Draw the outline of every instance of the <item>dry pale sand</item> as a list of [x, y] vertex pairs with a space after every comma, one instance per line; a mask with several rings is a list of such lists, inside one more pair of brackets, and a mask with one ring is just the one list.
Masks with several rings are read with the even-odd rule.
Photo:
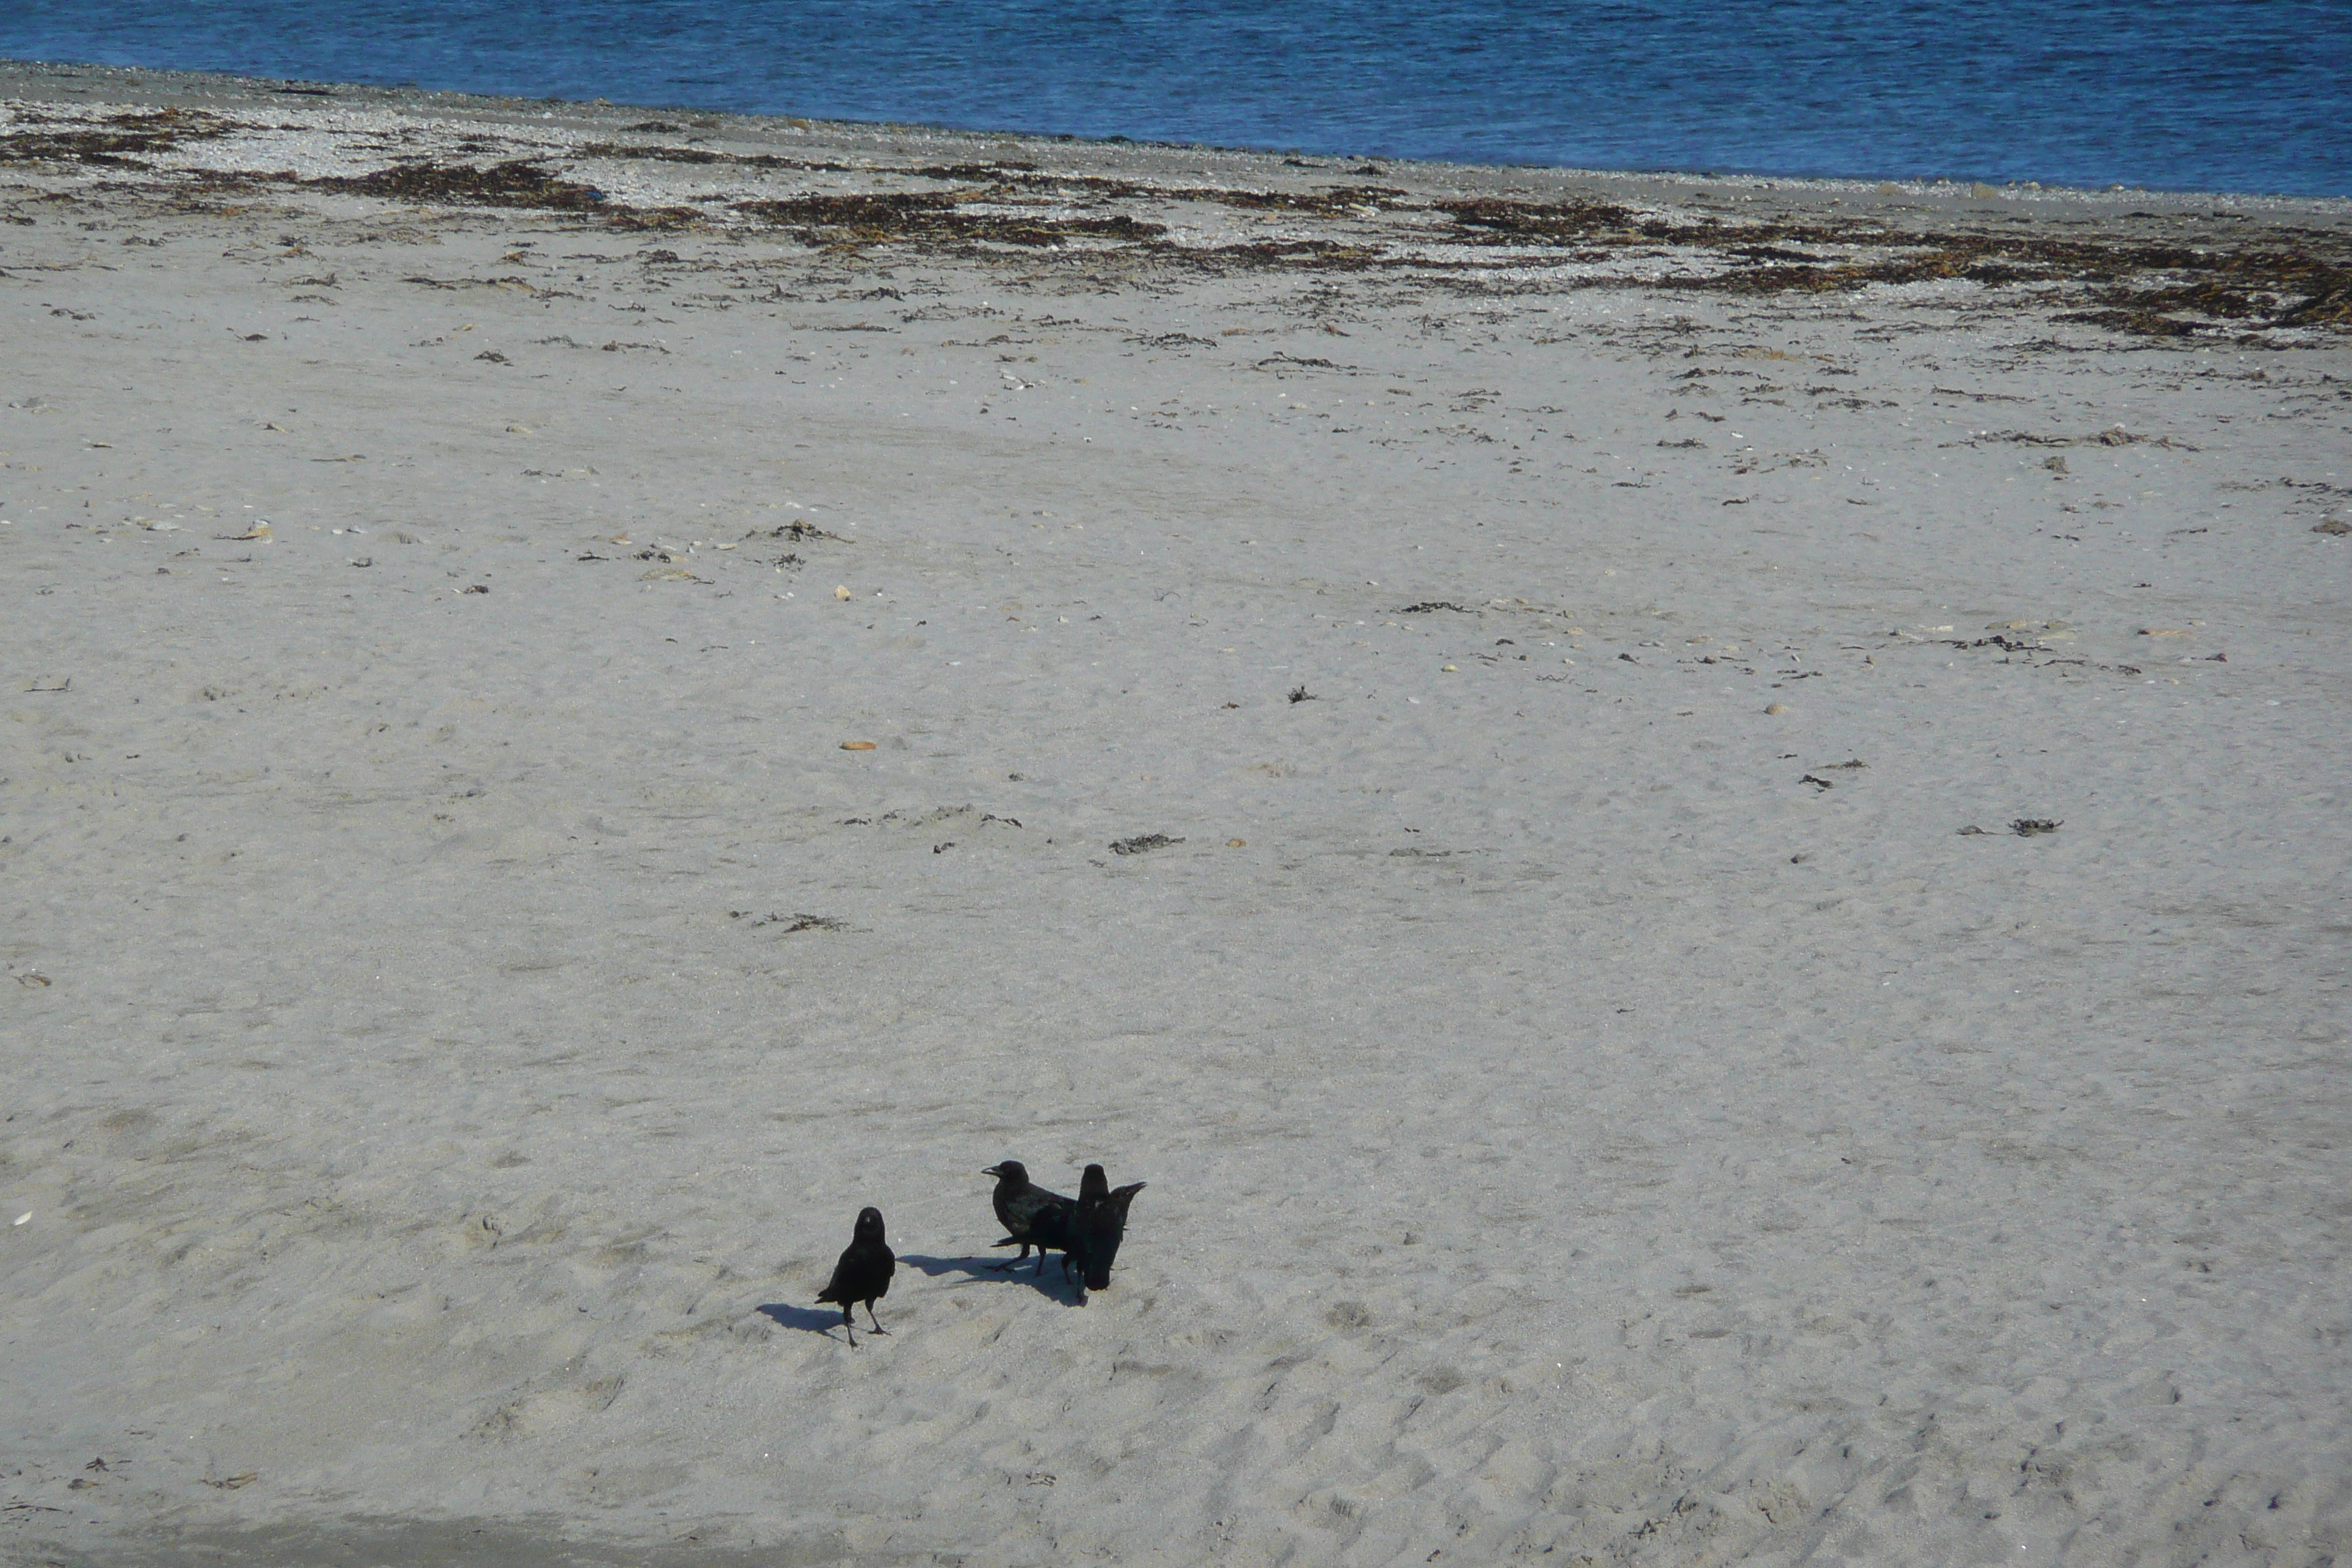
[[[2346, 947], [2352, 536], [2352, 342], [2341, 329], [2345, 205], [1395, 167], [15, 68], [0, 82], [0, 1558], [22, 1563], [2330, 1563], [2352, 1551]], [[992, 1274], [985, 1165], [1013, 1155], [1067, 1191], [1087, 1160], [1149, 1184], [1108, 1292]], [[851, 1352], [814, 1299], [863, 1203], [884, 1209], [902, 1263], [877, 1338]], [[2172, 268], [2210, 266], [2252, 292], [2200, 295]]]

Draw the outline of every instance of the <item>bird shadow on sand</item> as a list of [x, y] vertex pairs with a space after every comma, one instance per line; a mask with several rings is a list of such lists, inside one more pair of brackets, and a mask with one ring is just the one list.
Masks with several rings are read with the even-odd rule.
[[1024, 1285], [1066, 1305], [1083, 1305], [1087, 1297], [1075, 1280], [1066, 1280], [1058, 1257], [1048, 1262], [1042, 1277], [1036, 1273], [1034, 1258], [1008, 1272], [1002, 1269], [1003, 1257], [937, 1258], [899, 1254], [898, 1261], [933, 1279], [948, 1276], [963, 1276], [974, 1280]]
[[842, 1325], [842, 1317], [835, 1308], [810, 1308], [786, 1303], [767, 1303], [757, 1308], [757, 1311], [782, 1326], [823, 1334], [828, 1337]]

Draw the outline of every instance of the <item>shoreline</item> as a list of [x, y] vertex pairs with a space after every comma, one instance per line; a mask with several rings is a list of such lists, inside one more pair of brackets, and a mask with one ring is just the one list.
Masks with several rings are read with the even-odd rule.
[[[2352, 202], [1779, 181], [1311, 160], [1225, 150], [706, 114], [664, 120], [646, 108], [499, 100], [386, 89], [268, 87], [228, 78], [182, 76], [158, 96], [152, 76], [126, 72], [168, 121], [117, 112], [71, 129], [17, 131], [2, 153], [25, 167], [81, 165], [93, 176], [149, 171], [159, 198], [184, 205], [302, 191], [474, 202], [648, 232], [790, 233], [804, 240], [1044, 265], [1339, 268], [1404, 274], [1450, 271], [1492, 283], [1837, 299], [1876, 286], [1971, 290], [1986, 308], [2157, 337], [2287, 347], [2352, 325]], [[0, 68], [0, 97], [64, 114], [80, 74]], [[388, 163], [368, 125], [436, 128]], [[276, 123], [235, 118], [268, 106]], [[21, 97], [44, 82], [58, 97]]]
[[[2032, 200], [1388, 164], [569, 106], [282, 93], [215, 82], [33, 97], [0, 67], [0, 1559], [141, 1564], [520, 1562], [1203, 1563], [2315, 1560], [2352, 1555], [2352, 1375], [2341, 1333], [2352, 1090], [2342, 975], [2352, 629], [2352, 214], [2036, 194]], [[1142, 1182], [1109, 1290], [994, 1272], [986, 1164], [1013, 1157], [1064, 1191], [1089, 1162]], [[813, 1299], [868, 1203], [899, 1254], [881, 1336], [850, 1350]]]
[[[526, 116], [555, 110], [589, 118], [598, 111], [677, 114], [761, 127], [794, 124], [852, 134], [912, 134], [944, 139], [1007, 140], [1106, 150], [1122, 147], [1280, 161], [1295, 155], [1288, 150], [1118, 137], [1102, 138], [1010, 129], [969, 129], [912, 121], [833, 121], [801, 116], [602, 100], [532, 99], [426, 88], [243, 76], [219, 72], [0, 58], [0, 99], [36, 84], [84, 81], [144, 91], [156, 86], [191, 100], [239, 100], [274, 96], [328, 97], [394, 109], [415, 106], [449, 114]], [[2303, 209], [2331, 216], [2352, 216], [2352, 196], [2309, 196], [2268, 192], [2072, 185], [2029, 181], [1989, 184], [1964, 180], [1882, 176], [1811, 176], [1666, 170], [1604, 170], [1538, 163], [1486, 164], [1427, 159], [1398, 159], [1343, 153], [1311, 153], [1331, 164], [1375, 161], [1429, 170], [1475, 171], [1496, 176], [1519, 172], [1635, 184], [1753, 186], [1821, 197], [1897, 194], [1905, 197], [1957, 197], [1979, 191], [1997, 191], [2009, 199], [2048, 199], [2251, 205], [2254, 210]]]

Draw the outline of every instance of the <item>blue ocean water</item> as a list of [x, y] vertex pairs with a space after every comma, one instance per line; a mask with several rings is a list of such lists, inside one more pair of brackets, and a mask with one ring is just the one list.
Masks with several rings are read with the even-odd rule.
[[2352, 0], [0, 0], [0, 56], [635, 103], [1397, 157], [1802, 176], [1924, 177], [2352, 195]]

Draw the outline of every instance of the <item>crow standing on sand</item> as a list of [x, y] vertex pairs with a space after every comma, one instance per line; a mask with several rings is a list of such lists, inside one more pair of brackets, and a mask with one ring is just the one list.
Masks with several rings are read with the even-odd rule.
[[1027, 1258], [1032, 1245], [1038, 1248], [1037, 1272], [1042, 1274], [1048, 1248], [1068, 1251], [1070, 1221], [1076, 1208], [1069, 1198], [1032, 1184], [1023, 1163], [1009, 1159], [982, 1172], [999, 1179], [992, 1196], [994, 1212], [1008, 1234], [992, 1246], [1018, 1245], [1022, 1250], [1014, 1259], [993, 1267], [1007, 1271]]
[[895, 1268], [895, 1256], [886, 1242], [884, 1218], [877, 1207], [866, 1206], [857, 1215], [853, 1241], [840, 1257], [829, 1284], [818, 1294], [817, 1300], [841, 1304], [851, 1348], [856, 1348], [851, 1304], [861, 1301], [866, 1305], [873, 1334], [887, 1335], [874, 1315], [874, 1301], [887, 1295]]
[[1079, 1197], [1070, 1225], [1065, 1268], [1079, 1272], [1087, 1289], [1099, 1290], [1108, 1288], [1112, 1265], [1123, 1237], [1129, 1209], [1136, 1194], [1148, 1184], [1140, 1182], [1111, 1191], [1104, 1166], [1090, 1163], [1084, 1172]]

